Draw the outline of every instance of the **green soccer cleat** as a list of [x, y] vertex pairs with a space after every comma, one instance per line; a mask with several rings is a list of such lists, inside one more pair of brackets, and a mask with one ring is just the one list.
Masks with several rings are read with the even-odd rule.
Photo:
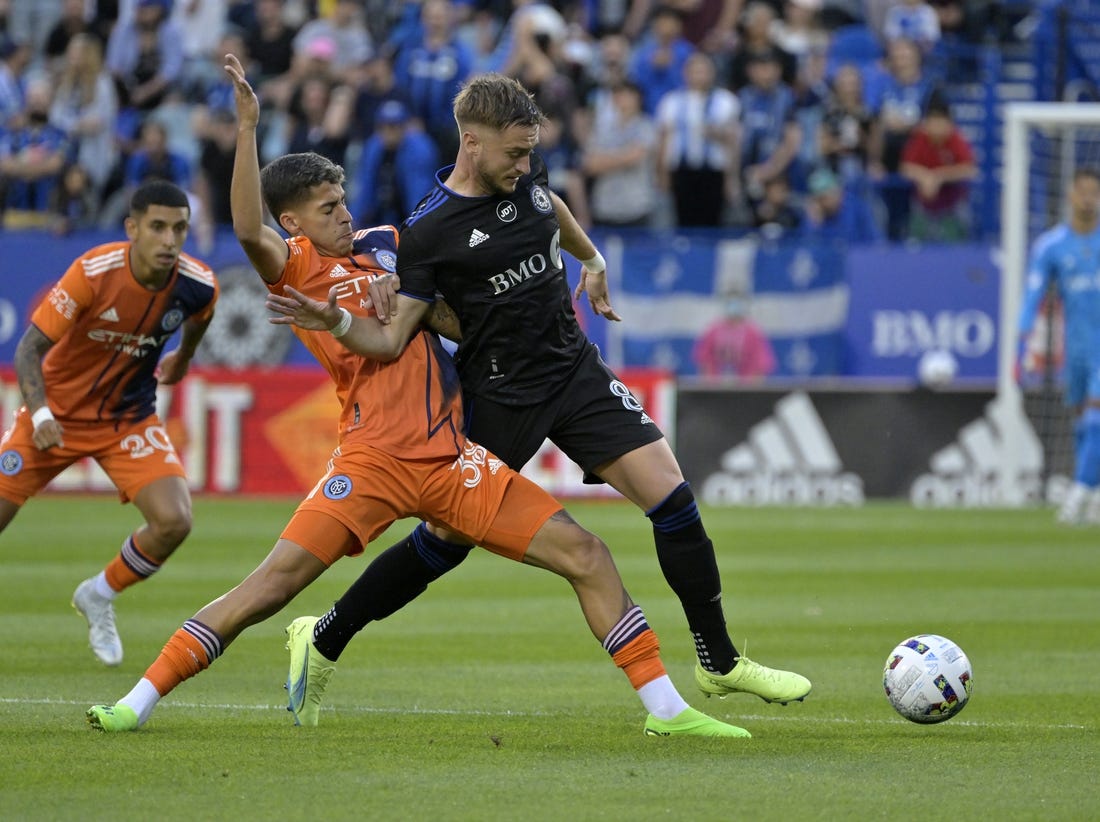
[[695, 669], [695, 680], [698, 688], [709, 697], [715, 695], [722, 698], [731, 693], [743, 692], [756, 695], [770, 703], [777, 702], [784, 705], [793, 701], [801, 701], [810, 693], [812, 686], [808, 679], [796, 673], [769, 668], [742, 656], [732, 670], [725, 675], [707, 671], [697, 662]]
[[659, 719], [651, 714], [647, 718], [644, 729], [644, 735], [654, 737], [685, 736], [752, 738], [747, 730], [720, 721], [689, 707], [673, 718], [668, 720]]
[[317, 617], [307, 616], [295, 619], [285, 630], [288, 636], [286, 646], [291, 655], [288, 677], [285, 686], [289, 696], [288, 709], [294, 716], [296, 725], [315, 727], [318, 723], [320, 707], [325, 689], [335, 670], [335, 663], [327, 660], [314, 648], [312, 642], [313, 628], [318, 621]]
[[108, 732], [136, 731], [140, 725], [137, 713], [127, 705], [117, 704], [113, 706], [105, 705], [96, 705], [89, 708], [86, 712], [87, 722], [94, 728]]

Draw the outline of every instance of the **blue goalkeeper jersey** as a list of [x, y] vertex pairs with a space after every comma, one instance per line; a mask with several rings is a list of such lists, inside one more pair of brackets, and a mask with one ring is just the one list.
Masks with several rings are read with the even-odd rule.
[[1033, 327], [1040, 304], [1049, 284], [1053, 282], [1063, 305], [1065, 328], [1065, 347], [1067, 359], [1100, 358], [1100, 227], [1087, 234], [1076, 233], [1067, 224], [1059, 224], [1038, 237], [1032, 247], [1019, 326], [1021, 335], [1026, 335]]

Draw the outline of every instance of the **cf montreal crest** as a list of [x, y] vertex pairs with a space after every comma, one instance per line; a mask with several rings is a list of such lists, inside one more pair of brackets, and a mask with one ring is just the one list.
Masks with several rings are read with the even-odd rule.
[[552, 203], [548, 194], [545, 189], [538, 185], [533, 185], [530, 191], [532, 203], [536, 209], [541, 213], [549, 213], [552, 209]]

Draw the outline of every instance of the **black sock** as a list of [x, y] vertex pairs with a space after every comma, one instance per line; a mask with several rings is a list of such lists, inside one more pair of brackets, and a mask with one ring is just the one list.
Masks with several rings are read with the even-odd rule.
[[336, 661], [354, 635], [371, 621], [380, 620], [394, 613], [425, 591], [429, 583], [460, 564], [469, 553], [471, 546], [446, 542], [431, 534], [422, 522], [410, 535], [378, 555], [328, 612], [321, 617], [314, 629], [313, 645], [327, 660]]
[[679, 598], [693, 636], [700, 664], [709, 671], [725, 673], [732, 669], [739, 655], [728, 635], [721, 603], [721, 583], [712, 543], [705, 532], [694, 497], [688, 484], [684, 482], [659, 505], [647, 513], [653, 525], [655, 543], [660, 566], [669, 585]]

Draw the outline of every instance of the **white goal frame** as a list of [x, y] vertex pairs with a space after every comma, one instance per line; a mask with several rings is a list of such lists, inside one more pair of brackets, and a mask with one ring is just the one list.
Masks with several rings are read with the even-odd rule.
[[1035, 435], [1023, 409], [1023, 397], [1014, 375], [1017, 340], [1017, 328], [1026, 272], [1030, 239], [1028, 235], [1029, 207], [1028, 189], [1031, 162], [1028, 128], [1047, 126], [1084, 126], [1100, 129], [1100, 105], [1093, 103], [1016, 102], [1004, 104], [1003, 165], [1001, 210], [1001, 248], [1000, 325], [997, 380], [997, 402], [1004, 413], [997, 416], [1002, 420], [1000, 466], [1001, 500], [1004, 505], [1017, 506], [1026, 503], [1026, 489], [1020, 475], [1027, 443], [1035, 442]]

